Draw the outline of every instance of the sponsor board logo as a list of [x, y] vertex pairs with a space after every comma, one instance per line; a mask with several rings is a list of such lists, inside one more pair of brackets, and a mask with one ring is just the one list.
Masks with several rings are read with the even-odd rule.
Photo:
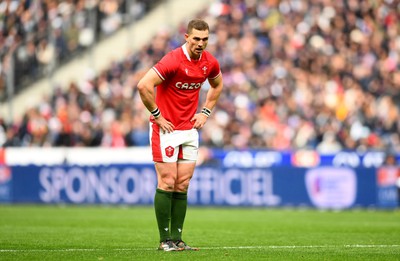
[[308, 194], [310, 199], [314, 206], [324, 209], [342, 209], [351, 207], [354, 203], [356, 198], [357, 186], [356, 174], [355, 174], [354, 170], [347, 168], [322, 167], [311, 169], [306, 172], [305, 181]]
[[227, 153], [223, 160], [224, 167], [230, 167], [228, 168], [234, 167], [249, 168], [258, 167], [256, 168], [263, 167], [267, 167], [276, 166], [282, 164], [282, 154], [278, 152], [270, 151], [261, 151], [253, 153], [249, 151], [232, 151]]

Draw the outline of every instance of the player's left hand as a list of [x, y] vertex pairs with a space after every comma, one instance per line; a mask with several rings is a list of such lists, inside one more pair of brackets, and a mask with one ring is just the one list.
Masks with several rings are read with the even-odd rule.
[[193, 128], [197, 129], [201, 129], [204, 125], [206, 122], [208, 117], [202, 113], [199, 113], [195, 114], [191, 120], [191, 122], [194, 122]]

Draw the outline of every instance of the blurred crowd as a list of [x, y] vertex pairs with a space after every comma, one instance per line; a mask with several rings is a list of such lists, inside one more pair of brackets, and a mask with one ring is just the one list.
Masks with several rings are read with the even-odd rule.
[[5, 0], [0, 2], [0, 101], [7, 99], [6, 84], [6, 74], [11, 75], [15, 84], [15, 93], [19, 92], [34, 81], [56, 70], [57, 66], [61, 65], [80, 54], [82, 50], [88, 48], [97, 41], [109, 36], [123, 26], [142, 16], [161, 0], [69, 0], [65, 1], [55, 0]]
[[[400, 3], [393, 0], [280, 0], [226, 0], [217, 2], [198, 14], [209, 22], [212, 29], [208, 49], [220, 61], [225, 87], [219, 102], [201, 133], [201, 144], [210, 147], [245, 149], [250, 148], [264, 148], [280, 150], [315, 149], [323, 153], [331, 153], [341, 150], [384, 150], [400, 154]], [[46, 98], [39, 106], [29, 109], [22, 119], [10, 126], [4, 124], [0, 136], [0, 143], [4, 146], [100, 146], [115, 147], [148, 145], [148, 120], [149, 114], [142, 104], [135, 86], [142, 75], [167, 52], [183, 44], [186, 21], [175, 31], [160, 31], [149, 44], [120, 62], [111, 64], [109, 68], [98, 75], [91, 75], [83, 82], [71, 82], [67, 91], [58, 90], [53, 96]], [[207, 88], [206, 83], [200, 95], [204, 101]]]

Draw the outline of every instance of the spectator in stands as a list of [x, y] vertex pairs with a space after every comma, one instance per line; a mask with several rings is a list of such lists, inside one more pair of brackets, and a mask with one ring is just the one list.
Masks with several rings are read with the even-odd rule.
[[387, 152], [386, 155], [383, 165], [386, 166], [390, 166], [394, 167], [396, 166], [398, 167], [397, 172], [396, 186], [397, 188], [397, 198], [398, 206], [400, 206], [400, 168], [395, 154], [390, 152]]

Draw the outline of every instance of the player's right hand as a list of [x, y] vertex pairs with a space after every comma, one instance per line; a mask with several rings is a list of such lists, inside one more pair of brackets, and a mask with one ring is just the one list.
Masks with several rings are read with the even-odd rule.
[[164, 133], [169, 133], [173, 132], [175, 127], [174, 126], [172, 123], [167, 120], [161, 115], [156, 119], [154, 119], [155, 122]]

